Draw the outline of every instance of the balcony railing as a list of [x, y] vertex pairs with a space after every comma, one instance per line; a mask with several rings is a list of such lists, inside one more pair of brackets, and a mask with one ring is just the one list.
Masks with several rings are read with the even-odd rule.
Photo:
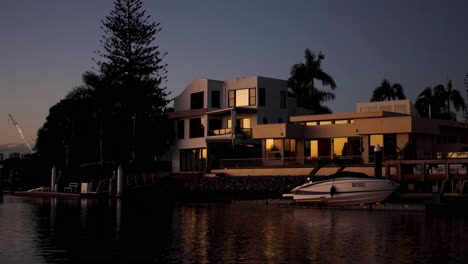
[[224, 135], [231, 134], [231, 128], [220, 128], [222, 129], [217, 129], [209, 130], [208, 132], [208, 136], [213, 136]]
[[[222, 128], [220, 129], [213, 129], [208, 131], [208, 136], [212, 136], [225, 135], [231, 134], [232, 130], [231, 128]], [[241, 135], [245, 137], [246, 138], [251, 138], [252, 134], [252, 129], [250, 128], [241, 128], [237, 127], [235, 133], [237, 135]]]
[[[230, 159], [220, 159], [220, 168], [237, 168], [241, 167], [245, 168], [250, 167], [286, 167], [290, 166], [297, 167], [305, 167], [314, 166], [318, 165], [321, 161], [331, 160], [331, 157], [328, 156], [324, 157], [317, 157], [313, 158], [307, 157], [283, 157], [281, 160], [281, 157], [259, 158]], [[349, 165], [361, 165], [363, 164], [361, 156], [344, 156], [340, 157], [335, 157], [334, 160], [335, 162], [330, 163], [330, 165], [341, 165], [345, 163]]]

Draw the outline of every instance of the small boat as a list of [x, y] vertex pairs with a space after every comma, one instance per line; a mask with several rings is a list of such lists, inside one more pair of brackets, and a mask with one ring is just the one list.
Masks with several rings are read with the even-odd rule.
[[306, 183], [293, 189], [290, 194], [284, 194], [283, 197], [292, 197], [296, 203], [312, 203], [326, 205], [345, 205], [356, 204], [379, 203], [388, 198], [394, 191], [398, 189], [399, 184], [393, 181], [382, 178], [370, 177], [363, 173], [344, 171], [342, 166], [334, 175], [319, 177], [314, 177]]

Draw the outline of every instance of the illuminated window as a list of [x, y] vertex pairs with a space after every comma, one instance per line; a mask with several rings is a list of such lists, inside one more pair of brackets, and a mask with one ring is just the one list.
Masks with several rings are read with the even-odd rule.
[[229, 90], [228, 93], [228, 107], [235, 107], [235, 98], [236, 100], [235, 94], [236, 96], [235, 90]]
[[251, 88], [249, 89], [245, 89], [229, 90], [228, 93], [228, 107], [247, 106], [254, 106], [256, 103], [256, 92], [255, 88]]
[[315, 158], [324, 158], [331, 157], [331, 139], [317, 139], [313, 140], [306, 140], [305, 143], [305, 148], [304, 153], [306, 157]]
[[331, 125], [332, 123], [332, 121], [321, 121], [320, 120], [319, 125]]
[[334, 123], [337, 124], [347, 124], [348, 122], [348, 120], [335, 120]]
[[348, 138], [334, 138], [333, 141], [333, 145], [334, 149], [333, 150], [334, 156], [347, 156], [348, 154]]
[[316, 126], [317, 124], [317, 122], [306, 122], [306, 126]]
[[250, 88], [252, 89], [249, 89], [249, 106], [254, 106], [256, 103], [256, 90], [254, 88]]
[[280, 139], [266, 139], [266, 151], [281, 151], [282, 149], [282, 140]]
[[383, 135], [381, 134], [377, 135], [370, 135], [370, 145], [375, 147], [378, 143], [380, 147], [383, 147]]
[[384, 144], [383, 145], [384, 139], [384, 138], [382, 134], [378, 134], [380, 135], [370, 135], [369, 146], [369, 162], [374, 162], [374, 149], [377, 144], [381, 147], [382, 152], [383, 152], [383, 148]]
[[287, 157], [296, 157], [296, 140], [294, 139], [284, 139], [284, 156]]
[[266, 159], [274, 160], [278, 160], [282, 158], [283, 144], [282, 139], [266, 139], [265, 151], [265, 155]]

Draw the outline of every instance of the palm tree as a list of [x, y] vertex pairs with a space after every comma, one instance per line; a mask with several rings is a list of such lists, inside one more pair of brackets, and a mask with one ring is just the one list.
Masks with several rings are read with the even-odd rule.
[[434, 96], [431, 87], [426, 87], [418, 96], [418, 97], [415, 103], [415, 107], [421, 117], [431, 118], [436, 116], [439, 115], [441, 108], [436, 106], [441, 105], [441, 101], [437, 99], [441, 99]]
[[388, 80], [384, 79], [379, 87], [376, 87], [373, 93], [373, 95], [371, 99], [372, 102], [378, 101], [393, 100], [401, 100], [406, 99], [402, 85], [398, 83], [391, 84]]
[[[451, 120], [456, 120], [456, 113], [450, 110], [450, 104], [453, 104], [456, 112], [467, 109], [464, 101], [460, 94], [460, 92], [452, 87], [451, 81], [449, 81], [447, 85], [447, 89], [441, 84], [438, 85], [432, 88], [428, 87], [419, 95], [417, 100], [415, 106], [419, 114], [423, 117], [428, 117], [440, 119]], [[429, 108], [430, 109], [430, 116], [429, 113]]]
[[331, 76], [324, 72], [321, 66], [322, 60], [326, 57], [321, 52], [317, 55], [308, 48], [305, 51], [305, 63], [299, 63], [292, 66], [290, 73], [290, 77], [288, 80], [288, 85], [292, 90], [293, 93], [296, 97], [298, 107], [304, 107], [313, 110], [315, 114], [327, 113], [331, 113], [331, 110], [327, 107], [322, 105], [323, 102], [335, 99], [335, 94], [331, 92], [319, 90], [315, 85], [315, 80], [321, 81], [323, 86], [329, 86], [333, 91], [336, 87], [336, 84], [334, 80]]
[[[452, 85], [452, 81], [450, 80], [447, 85], [447, 87], [445, 90], [446, 105], [447, 109], [447, 113], [451, 114], [450, 107], [451, 103], [455, 109], [456, 112], [459, 112], [460, 110], [464, 110], [466, 109], [466, 105], [464, 100], [460, 93], [457, 89], [454, 89]], [[454, 115], [454, 120], [456, 120], [456, 115]]]

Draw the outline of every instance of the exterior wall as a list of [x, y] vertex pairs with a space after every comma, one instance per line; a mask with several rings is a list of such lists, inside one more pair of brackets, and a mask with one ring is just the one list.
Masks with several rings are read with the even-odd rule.
[[[207, 91], [205, 94], [205, 108], [207, 108], [210, 110], [221, 109], [226, 108], [226, 101], [222, 98], [226, 98], [224, 86], [224, 82], [215, 80], [210, 80], [209, 78], [208, 82]], [[220, 91], [220, 108], [212, 108], [211, 105], [212, 107], [211, 101], [212, 103], [211, 92], [214, 90]]]
[[[254, 132], [257, 128], [257, 125], [263, 123], [263, 119], [267, 117], [268, 123], [288, 122], [291, 113], [296, 113], [296, 108], [295, 99], [287, 97], [285, 109], [280, 108], [280, 91], [288, 92], [287, 81], [277, 79], [255, 76], [250, 77], [238, 78], [223, 81], [211, 80], [205, 78], [192, 81], [180, 95], [175, 98], [174, 103], [174, 113], [171, 113], [173, 120], [184, 120], [184, 139], [176, 139], [171, 149], [171, 155], [173, 163], [173, 172], [178, 172], [180, 169], [180, 149], [207, 148], [206, 138], [208, 137], [209, 129], [208, 118], [221, 120], [221, 128], [227, 128], [228, 120], [235, 119], [246, 118], [250, 119], [250, 127]], [[233, 117], [228, 106], [228, 92], [231, 90], [244, 89], [256, 88], [256, 102], [254, 106], [243, 106], [238, 109]], [[202, 117], [204, 128], [204, 138], [189, 138], [190, 125], [189, 120], [197, 117]], [[190, 109], [191, 101], [191, 93], [204, 91], [204, 105], [203, 109]], [[220, 108], [212, 108], [212, 102], [211, 93], [215, 90], [220, 91]], [[265, 106], [258, 106], [259, 98], [259, 87], [265, 88]], [[237, 135], [233, 134], [214, 136], [209, 136], [221, 140], [229, 140]], [[231, 128], [235, 130], [235, 121], [232, 120]], [[245, 109], [252, 109], [253, 113], [245, 113]], [[300, 113], [307, 113], [305, 110]]]
[[367, 112], [384, 111], [401, 113], [411, 115], [417, 115], [414, 107], [409, 99], [404, 100], [396, 100], [376, 102], [364, 102], [356, 104], [356, 112]]
[[[189, 119], [184, 119], [184, 139], [175, 139], [173, 144], [171, 148], [172, 168], [172, 172], [180, 172], [180, 150], [182, 149], [207, 148], [206, 139], [205, 141], [207, 131], [205, 126], [205, 137], [193, 138], [189, 138]], [[202, 117], [202, 122], [207, 125], [207, 116]]]
[[363, 145], [362, 159], [364, 164], [368, 164], [369, 162], [369, 146], [370, 140], [368, 135], [362, 137], [362, 147]]
[[409, 141], [410, 137], [409, 134], [397, 134], [397, 146], [400, 151], [403, 150], [406, 145]]
[[[286, 101], [286, 108], [280, 108], [280, 92], [285, 91], [287, 97], [287, 81], [283, 80], [275, 79], [270, 78], [258, 77], [258, 88], [265, 88], [265, 106], [258, 106], [257, 124], [263, 124], [263, 119], [267, 118], [269, 124], [274, 123], [280, 123], [280, 118], [284, 124], [284, 122], [288, 122], [289, 116], [288, 112], [288, 108], [292, 102], [287, 100]], [[257, 88], [257, 106], [258, 104], [258, 90]]]
[[190, 110], [190, 105], [191, 94], [197, 92], [199, 92], [203, 91], [204, 93], [204, 108], [207, 108], [207, 99], [208, 83], [208, 79], [204, 78], [206, 79], [197, 79], [192, 81], [181, 94], [174, 99], [174, 110], [177, 111]]

